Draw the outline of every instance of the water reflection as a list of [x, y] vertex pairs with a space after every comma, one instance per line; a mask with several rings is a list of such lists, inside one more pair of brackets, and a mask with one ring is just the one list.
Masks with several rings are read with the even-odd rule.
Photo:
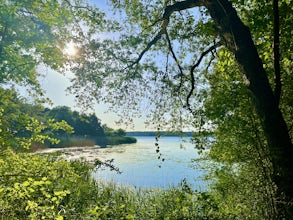
[[[114, 159], [114, 165], [118, 167], [122, 174], [118, 174], [107, 169], [103, 170], [98, 170], [94, 175], [95, 178], [105, 181], [112, 181], [119, 184], [145, 188], [161, 188], [165, 189], [172, 185], [177, 186], [184, 178], [192, 185], [194, 189], [200, 190], [204, 190], [206, 185], [203, 181], [204, 174], [206, 173], [204, 170], [192, 168], [192, 159], [195, 159], [199, 157], [197, 151], [191, 143], [187, 142], [182, 142], [181, 138], [175, 137], [166, 137], [160, 138], [159, 144], [160, 150], [159, 154], [156, 152], [155, 141], [155, 137], [137, 137], [137, 143], [135, 144], [115, 146], [110, 148], [101, 149], [101, 159], [105, 160], [110, 159]], [[160, 160], [157, 158], [161, 154]], [[179, 147], [182, 143], [183, 147]]]

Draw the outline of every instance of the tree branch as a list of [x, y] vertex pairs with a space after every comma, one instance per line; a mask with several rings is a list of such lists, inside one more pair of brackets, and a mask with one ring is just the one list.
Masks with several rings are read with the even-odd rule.
[[123, 173], [119, 170], [119, 168], [114, 165], [113, 166], [114, 159], [110, 159], [105, 161], [104, 162], [98, 159], [96, 159], [94, 163], [95, 167], [98, 169], [99, 169], [103, 167], [109, 168], [112, 171], [114, 171], [119, 174]]
[[138, 64], [146, 52], [149, 51], [150, 48], [157, 43], [163, 34], [164, 34], [165, 30], [166, 29], [161, 29], [159, 32], [152, 41], [149, 42], [146, 47], [140, 54], [136, 60], [130, 64], [127, 68], [131, 68], [135, 65]]
[[[80, 25], [79, 21], [78, 20], [75, 16], [75, 14], [72, 8], [77, 8], [77, 7], [81, 8], [84, 6], [78, 6], [71, 4], [70, 0], [65, 0], [63, 1], [67, 3], [69, 8], [70, 8], [70, 12], [73, 16], [75, 25], [76, 25], [77, 28], [78, 26], [79, 32], [85, 40], [85, 35], [83, 29]], [[86, 10], [90, 11], [92, 12], [88, 7]], [[85, 9], [84, 7], [83, 9]]]
[[195, 68], [197, 68], [200, 64], [202, 60], [206, 55], [214, 50], [221, 45], [220, 42], [218, 42], [216, 43], [205, 51], [203, 52], [202, 53], [200, 57], [196, 63], [192, 66], [190, 70], [190, 74], [191, 88], [187, 96], [186, 101], [186, 106], [188, 110], [192, 113], [193, 113], [192, 108], [191, 110], [190, 102], [189, 102], [192, 95], [194, 91], [195, 87], [195, 81], [194, 72]]
[[142, 58], [147, 51], [161, 39], [162, 35], [166, 33], [166, 29], [169, 23], [170, 17], [173, 12], [180, 11], [196, 7], [197, 6], [203, 6], [203, 4], [202, 0], [185, 0], [187, 1], [178, 2], [172, 5], [166, 6], [162, 19], [159, 19], [163, 21], [160, 30], [153, 39], [147, 45], [145, 49], [141, 52], [136, 60], [127, 67], [130, 68], [139, 63]]
[[175, 61], [178, 67], [180, 74], [180, 82], [179, 89], [178, 89], [179, 91], [181, 87], [183, 82], [182, 82], [183, 80], [182, 79], [184, 75], [183, 70], [180, 64], [174, 51], [171, 43], [171, 40], [170, 40], [168, 32], [166, 30], [166, 36], [168, 44], [168, 46], [173, 58]]
[[207, 66], [205, 70], [206, 70], [207, 73], [208, 71], [208, 70], [210, 67], [212, 62], [216, 57], [213, 51], [211, 51], [211, 53], [212, 55], [210, 60], [209, 61]]

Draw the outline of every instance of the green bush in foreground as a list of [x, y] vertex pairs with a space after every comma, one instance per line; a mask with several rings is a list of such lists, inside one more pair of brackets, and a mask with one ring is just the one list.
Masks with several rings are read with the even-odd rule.
[[0, 154], [0, 215], [1, 219], [63, 219], [63, 216], [72, 216], [81, 214], [87, 205], [87, 200], [83, 199], [83, 196], [87, 196], [87, 193], [92, 193], [89, 189], [91, 181], [89, 168], [85, 163], [75, 162], [69, 163], [62, 160], [58, 160], [53, 156], [30, 155], [25, 153], [15, 153], [10, 150], [2, 150]]
[[[253, 210], [240, 206], [246, 204], [240, 201], [234, 207], [229, 207], [228, 213], [225, 207], [226, 201], [216, 192], [211, 191], [207, 192], [198, 192], [194, 191], [184, 182], [178, 187], [172, 187], [167, 190], [145, 190], [119, 186], [109, 183], [104, 183], [94, 180], [91, 175], [93, 171], [94, 167], [83, 161], [68, 162], [57, 158], [57, 155], [36, 155], [25, 153], [16, 153], [11, 150], [0, 150], [0, 219], [55, 219], [59, 220], [64, 219], [109, 219], [113, 220], [120, 219], [137, 219], [141, 220], [154, 219], [165, 219], [163, 220], [183, 219], [265, 219], [260, 212], [263, 208], [261, 203]], [[249, 198], [251, 203], [256, 202], [256, 198]], [[246, 211], [239, 216], [241, 210]]]
[[23, 153], [16, 153], [11, 150], [2, 150], [0, 153], [0, 219], [111, 219], [194, 219], [195, 216], [204, 216], [198, 195], [190, 190], [172, 188], [166, 191], [160, 190], [140, 190], [123, 187], [119, 187], [113, 184], [106, 184], [100, 183], [92, 179], [91, 174], [93, 167], [84, 162], [68, 162], [58, 159], [53, 155], [42, 156]]

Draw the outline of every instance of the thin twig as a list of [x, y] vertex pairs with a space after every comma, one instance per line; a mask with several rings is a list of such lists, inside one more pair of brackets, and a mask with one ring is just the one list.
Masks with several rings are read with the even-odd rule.
[[144, 50], [140, 53], [138, 57], [133, 63], [128, 66], [128, 68], [130, 68], [139, 63], [146, 52], [148, 52], [150, 48], [158, 42], [161, 38], [163, 34], [166, 34], [166, 29], [169, 23], [170, 17], [171, 16], [173, 12], [180, 11], [196, 7], [197, 6], [203, 6], [203, 1], [187, 0], [186, 1], [178, 2], [172, 5], [166, 6], [165, 9], [162, 19], [161, 19], [157, 20], [160, 21], [161, 20], [162, 22], [161, 28], [154, 38], [149, 42]]
[[184, 73], [183, 74], [183, 70], [175, 53], [172, 46], [171, 41], [169, 37], [169, 35], [167, 31], [166, 32], [166, 36], [170, 52], [171, 52], [172, 56], [176, 63], [178, 67], [180, 74], [180, 84], [178, 90], [179, 91], [182, 86]]

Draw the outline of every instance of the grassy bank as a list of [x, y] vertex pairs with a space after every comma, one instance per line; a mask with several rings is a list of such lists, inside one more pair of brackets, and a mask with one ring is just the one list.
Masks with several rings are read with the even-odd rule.
[[137, 141], [137, 139], [133, 137], [119, 136], [106, 136], [106, 139], [107, 145], [114, 145], [125, 144], [129, 144], [136, 143]]
[[[73, 219], [98, 219], [125, 220], [135, 219], [139, 220], [160, 219], [168, 220], [182, 219], [186, 220], [203, 219], [270, 219], [266, 213], [266, 204], [254, 202], [262, 202], [257, 198], [249, 198], [247, 194], [235, 194], [238, 200], [236, 203], [231, 197], [226, 198], [226, 193], [230, 186], [226, 185], [221, 185], [206, 192], [201, 192], [193, 191], [188, 185], [183, 182], [180, 186], [171, 188], [167, 190], [145, 190], [127, 187], [123, 187], [108, 183], [103, 183], [93, 179], [91, 174], [94, 170], [95, 164], [91, 165], [83, 161], [74, 161], [68, 162], [58, 158], [58, 154], [38, 155], [23, 153], [16, 153], [11, 150], [0, 150], [0, 219], [18, 220], [19, 219], [50, 219], [54, 220]], [[243, 179], [237, 179], [241, 187], [243, 184]]]
[[[191, 191], [188, 187], [174, 188], [165, 191], [161, 190], [140, 190], [123, 187], [119, 187], [114, 184], [106, 184], [92, 179], [91, 174], [93, 167], [84, 162], [68, 162], [58, 159], [52, 155], [43, 156], [17, 153], [17, 154], [9, 150], [2, 152], [0, 156], [1, 161], [0, 172], [1, 177], [0, 186], [0, 219], [56, 219], [60, 220], [65, 219], [167, 219], [193, 219], [197, 216], [202, 215], [197, 193]], [[22, 170], [21, 175], [17, 174]]]
[[61, 148], [76, 147], [93, 146], [98, 145], [102, 147], [106, 147], [108, 145], [130, 144], [137, 142], [136, 138], [132, 137], [120, 136], [107, 136], [101, 140], [97, 140], [100, 138], [96, 137], [86, 137], [70, 136], [68, 137], [56, 137], [56, 138], [61, 141], [57, 144], [52, 144], [48, 143], [42, 144], [38, 143], [34, 143], [31, 147], [30, 151], [34, 152], [35, 151], [39, 149], [50, 148]]
[[85, 146], [89, 147], [97, 145], [94, 139], [85, 138], [73, 137], [68, 138], [66, 137], [59, 137], [60, 142], [57, 144], [43, 143], [45, 144], [39, 143], [33, 143], [28, 151], [27, 149], [26, 151], [31, 152], [36, 152], [36, 151], [48, 148], [61, 148], [80, 147], [85, 147]]
[[78, 137], [56, 137], [61, 141], [57, 144], [54, 145], [50, 145], [48, 146], [52, 148], [57, 147], [63, 148], [70, 147], [79, 147], [88, 146], [92, 146], [96, 145], [96, 140], [94, 138]]

